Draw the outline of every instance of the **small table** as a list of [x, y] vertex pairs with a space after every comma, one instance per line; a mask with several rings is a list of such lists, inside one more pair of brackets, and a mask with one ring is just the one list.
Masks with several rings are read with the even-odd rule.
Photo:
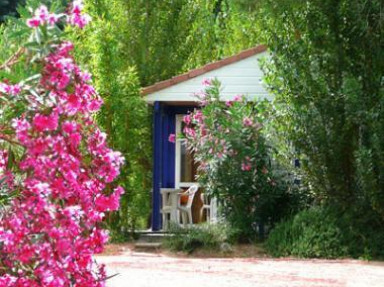
[[[162, 196], [162, 206], [161, 210], [163, 221], [163, 229], [167, 229], [170, 221], [174, 223], [179, 224], [179, 220], [178, 209], [177, 209], [179, 197], [178, 194], [182, 192], [182, 190], [181, 189], [169, 188], [162, 188], [160, 189], [160, 193]], [[169, 216], [169, 222], [168, 221], [168, 214]]]

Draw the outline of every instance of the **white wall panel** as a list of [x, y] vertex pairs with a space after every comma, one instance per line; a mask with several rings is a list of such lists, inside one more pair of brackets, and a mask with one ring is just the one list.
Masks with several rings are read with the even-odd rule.
[[197, 101], [193, 94], [203, 90], [202, 81], [207, 78], [218, 78], [222, 84], [222, 100], [229, 100], [238, 95], [244, 95], [251, 99], [256, 97], [260, 99], [266, 98], [272, 100], [271, 96], [266, 90], [265, 86], [262, 81], [263, 74], [259, 64], [259, 59], [268, 55], [265, 51], [264, 53], [256, 55], [232, 64], [220, 68], [164, 89], [147, 95], [144, 99], [148, 102], [161, 101], [183, 102], [184, 101]]

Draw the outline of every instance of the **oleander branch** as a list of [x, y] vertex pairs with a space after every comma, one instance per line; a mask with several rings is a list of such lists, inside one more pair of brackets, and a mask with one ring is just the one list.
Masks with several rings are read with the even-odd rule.
[[17, 52], [10, 57], [4, 64], [0, 65], [0, 70], [3, 70], [11, 67], [20, 61], [19, 60], [19, 59], [25, 51], [25, 49], [24, 47], [20, 47]]

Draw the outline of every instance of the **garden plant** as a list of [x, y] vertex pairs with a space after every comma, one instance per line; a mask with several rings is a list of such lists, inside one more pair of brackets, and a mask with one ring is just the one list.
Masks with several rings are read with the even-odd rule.
[[252, 101], [240, 95], [231, 100], [225, 102], [220, 100], [220, 81], [207, 79], [204, 83], [206, 87], [204, 91], [196, 95], [199, 99], [201, 108], [184, 117], [185, 127], [183, 131], [187, 140], [187, 144], [191, 152], [193, 152], [199, 165], [198, 179], [206, 192], [219, 200], [223, 216], [238, 233], [238, 240], [255, 240], [257, 235], [263, 236], [263, 225], [271, 226], [290, 212], [290, 208], [294, 206], [290, 180], [273, 160], [273, 151], [266, 139], [264, 132], [270, 117], [270, 104], [267, 100], [261, 101]]
[[[91, 83], [91, 75], [77, 65], [72, 55], [73, 45], [65, 39], [65, 26], [71, 25], [81, 29], [90, 21], [90, 17], [82, 12], [83, 6], [82, 1], [74, 1], [66, 11], [56, 11], [56, 5], [33, 7], [28, 21], [19, 24], [18, 28], [29, 32], [28, 38], [18, 38], [16, 53], [1, 65], [0, 100], [0, 188], [3, 196], [2, 202], [5, 206], [0, 223], [0, 286], [93, 286], [105, 286], [106, 274], [104, 266], [99, 266], [94, 262], [93, 255], [102, 251], [109, 235], [102, 228], [102, 222], [106, 212], [118, 209], [120, 196], [123, 192], [122, 188], [113, 183], [124, 160], [120, 152], [114, 151], [107, 146], [106, 137], [94, 121], [94, 116], [103, 103]], [[29, 14], [25, 8], [22, 13]]]
[[[261, 7], [259, 21], [264, 40], [271, 51], [271, 61], [265, 67], [266, 80], [275, 96], [276, 124], [277, 134], [281, 141], [276, 148], [285, 150], [288, 145], [295, 154], [285, 156], [300, 158], [301, 162], [302, 183], [315, 198], [315, 204], [324, 210], [320, 211], [316, 208], [297, 216], [293, 221], [289, 220], [286, 224], [294, 228], [291, 232], [293, 240], [292, 244], [285, 240], [286, 236], [279, 232], [285, 229], [281, 227], [273, 240], [276, 251], [279, 244], [289, 244], [288, 250], [301, 255], [371, 257], [383, 257], [382, 246], [384, 242], [384, 120], [383, 112], [384, 96], [383, 1], [346, 0], [340, 1], [327, 0], [293, 1], [267, 1]], [[333, 246], [337, 235], [340, 253], [327, 254], [326, 250], [319, 251], [307, 235], [314, 230]], [[331, 232], [326, 233], [327, 225], [335, 227]], [[312, 218], [312, 226], [306, 223], [308, 218]], [[308, 226], [308, 231], [298, 227], [299, 226]], [[304, 245], [305, 237], [309, 240]]]

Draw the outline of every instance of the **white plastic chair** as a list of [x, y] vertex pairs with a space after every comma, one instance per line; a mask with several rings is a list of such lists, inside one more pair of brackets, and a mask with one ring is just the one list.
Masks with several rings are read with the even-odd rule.
[[180, 189], [166, 188], [162, 188], [161, 187], [160, 192], [162, 196], [162, 206], [160, 211], [162, 215], [162, 224], [163, 230], [167, 230], [169, 228], [170, 222], [173, 222], [178, 223], [178, 216], [177, 209], [178, 205], [177, 203], [180, 191], [183, 191]]
[[211, 206], [208, 195], [204, 193], [203, 192], [200, 196], [203, 204], [200, 210], [200, 217], [201, 221], [203, 219], [204, 211], [206, 212], [206, 222], [210, 222], [211, 218]]
[[[185, 226], [188, 224], [193, 224], [192, 211], [192, 205], [194, 198], [195, 195], [198, 190], [198, 186], [197, 185], [193, 185], [187, 189], [185, 192], [181, 193], [178, 194], [178, 209], [180, 212], [182, 220], [182, 224]], [[181, 196], [183, 196], [184, 195], [188, 195], [188, 200], [186, 204], [185, 205], [181, 205]]]
[[211, 198], [206, 194], [202, 193], [201, 195], [201, 199], [203, 203], [203, 204], [200, 210], [200, 216], [201, 220], [203, 219], [204, 211], [206, 212], [206, 222], [211, 223], [216, 223], [218, 219], [217, 216], [217, 201], [216, 197], [211, 197]]

